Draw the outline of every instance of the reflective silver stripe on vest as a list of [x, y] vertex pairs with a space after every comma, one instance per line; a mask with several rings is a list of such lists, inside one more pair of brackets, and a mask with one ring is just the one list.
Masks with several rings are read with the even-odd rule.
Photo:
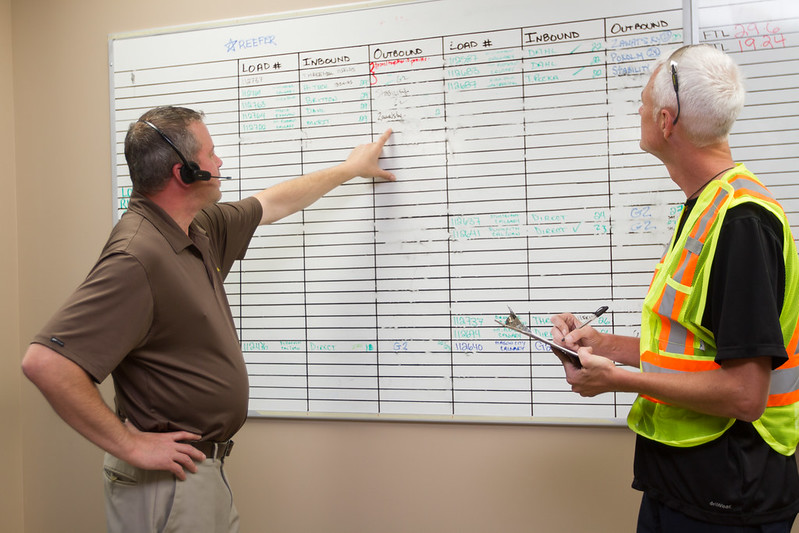
[[695, 238], [691, 236], [688, 236], [686, 243], [684, 248], [691, 253], [696, 255], [700, 255], [704, 245], [700, 240]]
[[676, 321], [669, 319], [670, 323], [670, 330], [666, 348], [668, 351], [681, 354], [685, 352], [689, 334], [688, 329]]
[[[668, 349], [672, 352], [683, 353], [685, 350], [685, 345], [688, 335], [688, 330], [678, 322], [671, 319], [671, 313], [675, 311], [675, 302], [677, 290], [668, 284], [666, 284], [661, 301], [660, 308], [657, 313], [668, 320], [670, 324], [670, 329], [667, 341], [667, 348], [677, 347], [674, 349]], [[663, 309], [668, 309], [668, 313], [663, 313]]]
[[[688, 330], [681, 324], [670, 317], [675, 310], [675, 302], [677, 290], [669, 284], [666, 284], [658, 311], [658, 314], [669, 321], [670, 327], [667, 343], [667, 348], [677, 348], [668, 350], [672, 352], [681, 353], [685, 352], [685, 346], [688, 336]], [[662, 312], [667, 309], [667, 313]]]
[[658, 366], [648, 362], [642, 361], [641, 364], [641, 369], [645, 372], [665, 374], [677, 374], [684, 373], [684, 371], [673, 369], [669, 369]]
[[757, 193], [767, 197], [773, 200], [774, 198], [770, 191], [758, 182], [745, 175], [738, 175], [737, 179], [733, 180], [730, 184], [736, 191], [743, 189], [749, 189]]
[[791, 367], [793, 368], [779, 369], [772, 370], [771, 375], [771, 379], [769, 393], [771, 395], [788, 393], [799, 390], [799, 367]]

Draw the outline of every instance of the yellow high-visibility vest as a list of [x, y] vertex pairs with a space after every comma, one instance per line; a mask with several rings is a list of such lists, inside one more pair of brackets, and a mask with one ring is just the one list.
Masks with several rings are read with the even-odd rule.
[[[672, 373], [702, 372], [720, 368], [715, 359], [717, 350], [713, 333], [702, 326], [711, 267], [726, 210], [746, 202], [753, 202], [773, 213], [783, 224], [783, 256], [785, 264], [785, 291], [780, 321], [788, 361], [772, 371], [768, 401], [764, 414], [753, 425], [764, 440], [776, 451], [787, 456], [793, 454], [799, 441], [799, 312], [799, 258], [784, 210], [765, 186], [742, 165], [737, 165], [720, 178], [710, 183], [700, 195], [679, 235], [675, 232], [670, 245], [657, 267], [643, 305], [640, 347], [640, 371], [645, 372]], [[665, 444], [680, 447], [694, 446], [716, 439], [734, 423], [735, 419], [713, 416], [673, 406], [652, 397], [639, 395], [628, 414], [628, 426], [638, 434]]]

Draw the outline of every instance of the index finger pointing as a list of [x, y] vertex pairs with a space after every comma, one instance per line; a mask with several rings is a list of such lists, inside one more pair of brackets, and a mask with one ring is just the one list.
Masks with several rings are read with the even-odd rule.
[[392, 129], [390, 128], [389, 128], [377, 139], [376, 143], [380, 144], [381, 148], [383, 146], [390, 137], [392, 133]]

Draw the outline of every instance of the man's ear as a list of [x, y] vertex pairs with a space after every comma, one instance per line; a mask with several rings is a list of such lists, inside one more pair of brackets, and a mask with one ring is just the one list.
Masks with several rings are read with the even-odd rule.
[[674, 121], [675, 117], [669, 109], [664, 108], [659, 111], [658, 117], [658, 125], [661, 130], [664, 139], [668, 139], [673, 132], [675, 126]]
[[181, 176], [181, 171], [183, 164], [181, 163], [175, 163], [172, 168], [171, 175], [171, 179], [175, 181], [181, 188], [187, 188], [191, 185], [184, 182]]

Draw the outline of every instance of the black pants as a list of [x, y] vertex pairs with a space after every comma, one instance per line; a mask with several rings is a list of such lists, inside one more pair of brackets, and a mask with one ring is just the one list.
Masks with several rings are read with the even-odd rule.
[[766, 524], [742, 526], [713, 524], [694, 519], [670, 508], [650, 498], [645, 494], [642, 498], [637, 527], [637, 533], [790, 533], [794, 519]]

